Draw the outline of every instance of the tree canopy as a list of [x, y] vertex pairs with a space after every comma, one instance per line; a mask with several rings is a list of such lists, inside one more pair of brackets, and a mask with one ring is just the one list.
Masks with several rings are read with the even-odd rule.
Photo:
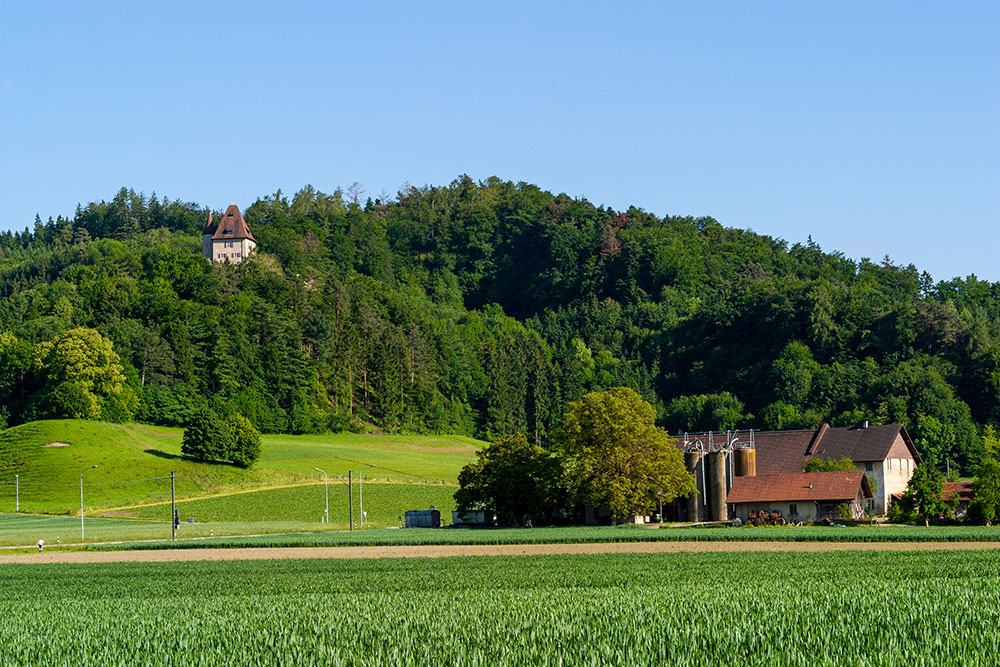
[[808, 473], [813, 472], [839, 472], [852, 471], [856, 469], [855, 462], [846, 456], [840, 459], [825, 459], [817, 457], [806, 459], [803, 463], [803, 470]]
[[659, 502], [670, 502], [676, 497], [688, 495], [695, 490], [695, 481], [684, 465], [683, 455], [666, 432], [655, 426], [655, 410], [634, 390], [622, 387], [602, 392], [589, 393], [570, 405], [563, 418], [557, 441], [559, 449], [567, 458], [567, 475], [578, 500], [589, 505], [609, 507], [617, 520], [627, 519]]
[[[491, 440], [520, 432], [537, 445], [551, 435], [568, 405], [587, 393], [628, 386], [654, 407], [658, 425], [675, 433], [703, 429], [853, 426], [863, 421], [906, 424], [926, 462], [950, 460], [971, 472], [983, 457], [983, 428], [1000, 424], [1000, 285], [969, 276], [936, 282], [916, 267], [825, 252], [810, 240], [797, 244], [725, 226], [710, 217], [662, 216], [633, 206], [621, 211], [524, 183], [461, 176], [445, 186], [408, 187], [374, 199], [305, 187], [290, 196], [279, 191], [259, 198], [243, 211], [259, 244], [256, 258], [238, 265], [213, 265], [200, 256], [200, 233], [210, 210], [202, 206], [123, 188], [108, 200], [81, 204], [72, 215], [28, 223], [22, 231], [0, 231], [0, 401], [11, 425], [43, 416], [85, 415], [183, 426], [200, 409], [243, 414], [259, 430], [292, 432], [356, 429], [463, 433]], [[35, 353], [67, 346], [68, 331], [94, 329], [113, 346], [121, 376], [104, 350], [91, 374], [74, 372], [70, 358]]]
[[533, 517], [533, 521], [547, 521], [556, 511], [561, 509], [563, 476], [562, 463], [558, 457], [527, 440], [521, 433], [501, 438], [477, 453], [476, 461], [466, 465], [459, 474], [460, 489], [455, 494], [456, 504], [462, 510], [484, 510], [490, 518], [495, 514], [501, 524], [519, 523], [527, 516]]
[[919, 519], [927, 526], [932, 519], [951, 516], [951, 508], [942, 498], [944, 478], [943, 474], [932, 466], [928, 465], [921, 465], [916, 467], [908, 483], [906, 490], [901, 499], [892, 505], [889, 512], [889, 519], [895, 523], [910, 523]]

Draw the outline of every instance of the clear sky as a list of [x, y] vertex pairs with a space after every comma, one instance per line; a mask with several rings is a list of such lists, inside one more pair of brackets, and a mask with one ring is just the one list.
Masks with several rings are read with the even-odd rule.
[[232, 2], [0, 2], [0, 229], [23, 228], [40, 216], [71, 215], [77, 203], [111, 198], [121, 185], [218, 208], [310, 184], [326, 192], [359, 181], [369, 194], [394, 193], [406, 183], [445, 185], [460, 174], [524, 181], [617, 208], [636, 205], [657, 214], [711, 215], [723, 223], [802, 243], [809, 235], [825, 249], [917, 266], [939, 279], [968, 274], [999, 281], [1000, 170], [1000, 2], [583, 3], [579, 2]]

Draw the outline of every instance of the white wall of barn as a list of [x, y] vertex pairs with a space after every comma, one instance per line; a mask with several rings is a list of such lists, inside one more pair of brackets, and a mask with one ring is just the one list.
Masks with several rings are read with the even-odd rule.
[[903, 494], [915, 468], [916, 464], [900, 433], [898, 434], [890, 449], [885, 460], [872, 462], [857, 462], [856, 468], [867, 473], [875, 483], [873, 502], [873, 514], [880, 515], [886, 514], [893, 494]]

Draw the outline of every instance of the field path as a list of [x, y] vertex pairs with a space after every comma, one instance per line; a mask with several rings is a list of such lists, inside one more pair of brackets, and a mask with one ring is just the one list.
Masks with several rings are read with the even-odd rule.
[[762, 552], [903, 551], [1000, 549], [1000, 542], [636, 542], [569, 544], [485, 545], [430, 545], [339, 547], [257, 548], [210, 548], [110, 551], [103, 552], [50, 550], [40, 553], [0, 555], [0, 564], [57, 563], [163, 562], [292, 559], [418, 558], [575, 554], [645, 554], [695, 552]]

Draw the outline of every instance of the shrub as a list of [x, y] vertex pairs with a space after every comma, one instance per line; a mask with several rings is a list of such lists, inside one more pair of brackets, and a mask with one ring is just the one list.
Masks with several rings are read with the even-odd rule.
[[245, 467], [251, 466], [259, 459], [262, 449], [261, 438], [260, 434], [247, 418], [240, 414], [235, 414], [229, 419], [228, 424], [230, 436], [230, 453], [228, 459], [237, 465]]

